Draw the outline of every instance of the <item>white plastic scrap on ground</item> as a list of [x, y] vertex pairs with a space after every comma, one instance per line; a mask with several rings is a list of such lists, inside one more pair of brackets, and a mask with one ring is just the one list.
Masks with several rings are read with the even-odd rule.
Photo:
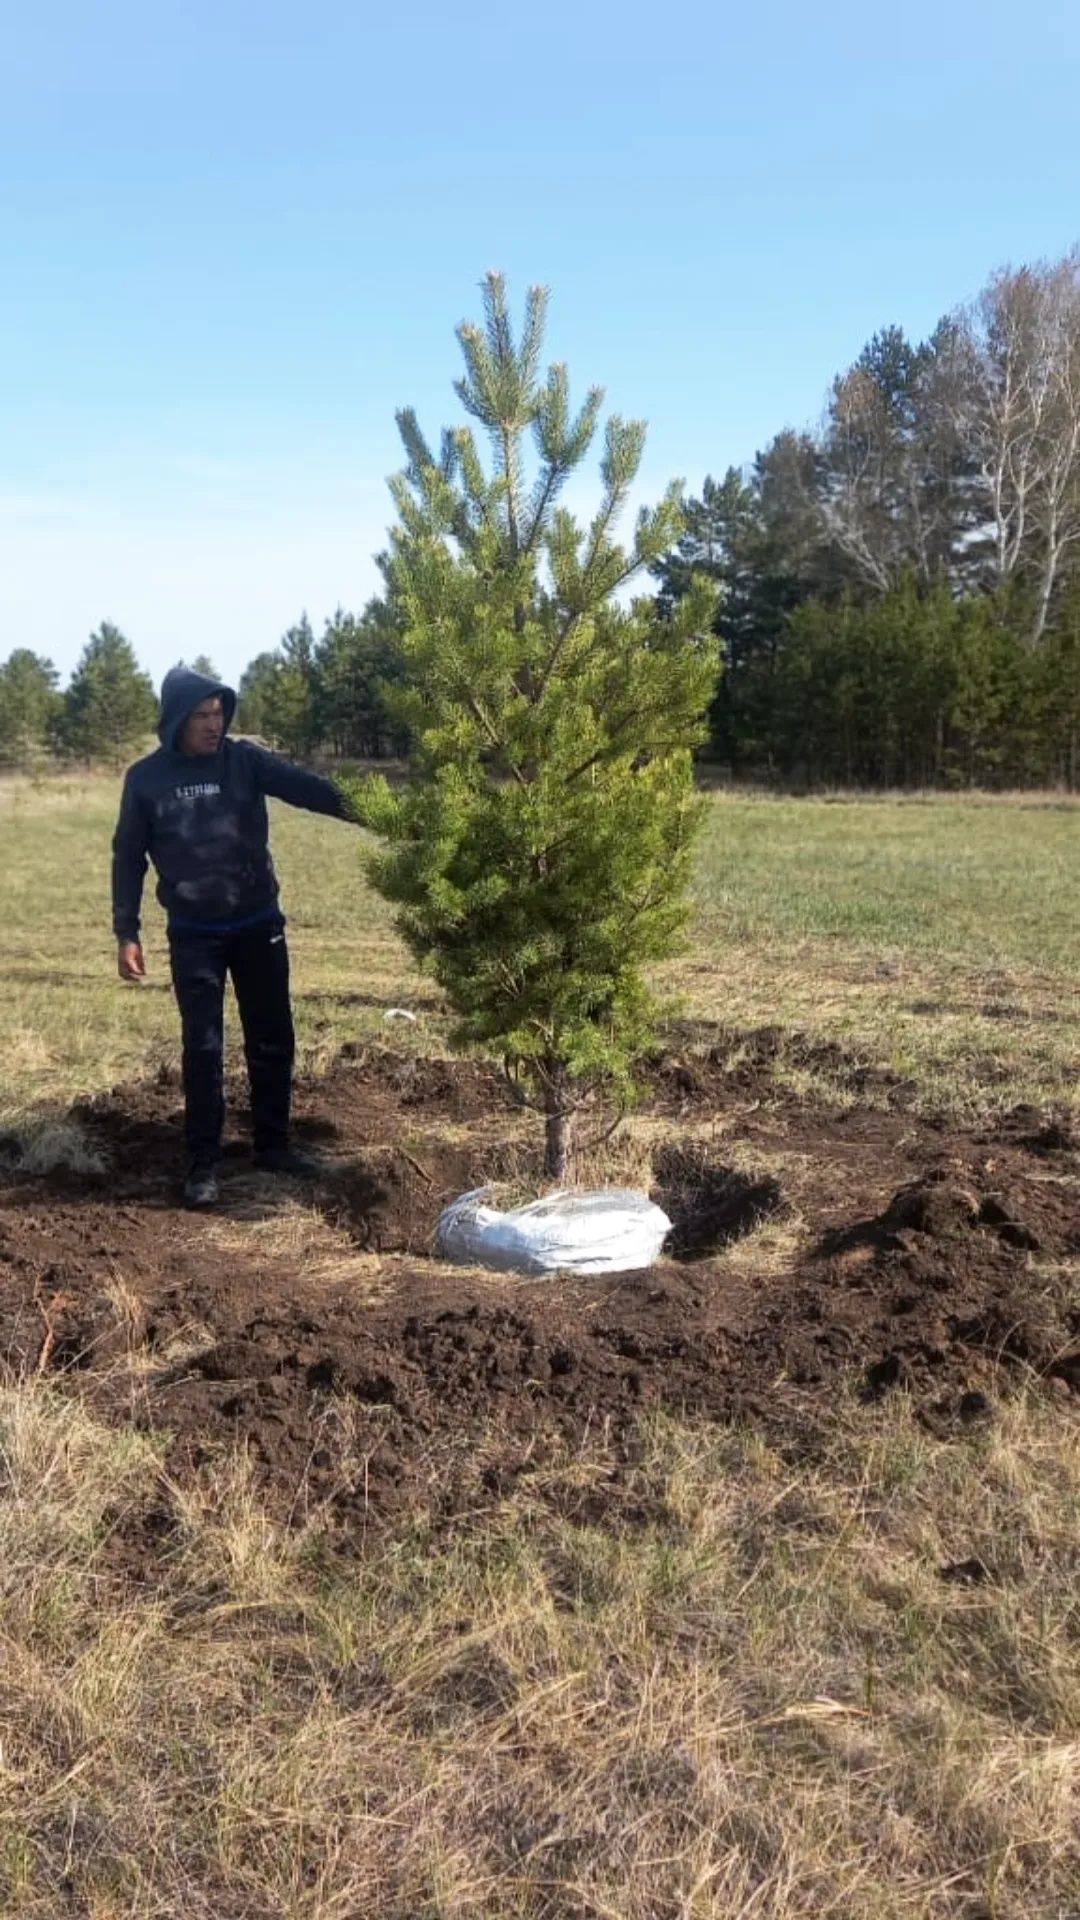
[[559, 1191], [506, 1213], [485, 1204], [486, 1187], [467, 1192], [443, 1211], [438, 1222], [436, 1248], [445, 1257], [459, 1264], [475, 1264], [498, 1270], [534, 1275], [560, 1273], [595, 1274], [640, 1270], [653, 1264], [672, 1225], [666, 1214], [641, 1191], [623, 1188], [579, 1192]]

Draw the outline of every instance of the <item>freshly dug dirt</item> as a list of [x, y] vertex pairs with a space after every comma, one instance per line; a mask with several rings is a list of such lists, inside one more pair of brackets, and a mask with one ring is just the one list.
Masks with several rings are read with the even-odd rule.
[[[666, 1257], [648, 1273], [585, 1281], [529, 1280], [449, 1267], [430, 1257], [436, 1218], [450, 1197], [487, 1180], [535, 1177], [535, 1151], [497, 1076], [475, 1065], [359, 1050], [297, 1091], [297, 1136], [325, 1156], [326, 1176], [310, 1194], [250, 1174], [238, 1099], [219, 1217], [190, 1216], [177, 1206], [181, 1096], [172, 1074], [84, 1102], [74, 1114], [108, 1166], [101, 1175], [26, 1177], [11, 1146], [0, 1181], [0, 1356], [10, 1370], [56, 1374], [113, 1418], [168, 1432], [173, 1473], [198, 1474], [227, 1443], [245, 1442], [269, 1500], [298, 1518], [318, 1503], [352, 1533], [406, 1505], [449, 1515], [502, 1493], [517, 1476], [597, 1431], [630, 1449], [637, 1416], [651, 1408], [756, 1422], [793, 1454], [814, 1446], [820, 1414], [851, 1388], [867, 1402], [897, 1388], [915, 1393], [926, 1421], [944, 1433], [988, 1417], [1011, 1376], [1038, 1374], [1067, 1402], [1080, 1390], [1080, 1313], [1074, 1283], [1080, 1247], [1080, 1154], [1067, 1124], [1024, 1108], [983, 1134], [956, 1134], [914, 1114], [904, 1082], [859, 1081], [865, 1070], [830, 1048], [826, 1069], [836, 1085], [874, 1085], [875, 1107], [807, 1105], [773, 1078], [778, 1037], [694, 1034], [653, 1064], [647, 1115], [655, 1126], [654, 1193], [676, 1223]], [[336, 1258], [317, 1258], [273, 1223], [301, 1198], [334, 1243]]]

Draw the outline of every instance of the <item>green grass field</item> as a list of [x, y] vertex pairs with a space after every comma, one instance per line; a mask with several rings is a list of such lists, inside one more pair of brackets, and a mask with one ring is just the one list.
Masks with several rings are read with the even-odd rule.
[[[711, 797], [701, 845], [690, 948], [664, 981], [688, 1011], [737, 1028], [775, 1024], [841, 1040], [873, 1061], [917, 1077], [922, 1099], [962, 1111], [1032, 1099], [1073, 1106], [1080, 1097], [1080, 806], [1059, 800], [791, 800], [722, 795]], [[109, 846], [118, 796], [117, 781], [98, 777], [34, 784], [17, 780], [0, 785], [0, 1101], [6, 1109], [56, 1100], [134, 1075], [177, 1046], [161, 915], [147, 888], [146, 941], [151, 975], [146, 989], [125, 988], [116, 980], [108, 901]], [[430, 985], [418, 976], [362, 871], [360, 839], [353, 829], [277, 807], [272, 830], [291, 930], [298, 1030], [305, 1059], [317, 1065], [358, 1033], [402, 1034], [383, 1020], [386, 1008], [404, 1003], [422, 1014], [414, 1042], [440, 1046], [446, 1028]]]

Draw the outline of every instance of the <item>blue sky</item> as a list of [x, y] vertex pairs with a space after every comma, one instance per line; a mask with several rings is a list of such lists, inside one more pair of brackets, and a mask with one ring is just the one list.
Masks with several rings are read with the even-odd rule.
[[102, 617], [121, 624], [156, 677], [179, 656], [205, 651], [232, 677], [306, 608], [317, 628], [336, 604], [358, 607], [378, 584], [372, 561], [391, 517], [385, 477], [400, 464], [393, 409], [412, 402], [431, 432], [457, 417], [455, 323], [479, 311], [478, 279], [489, 265], [505, 268], [516, 296], [534, 279], [551, 286], [550, 355], [567, 360], [576, 391], [601, 381], [611, 408], [650, 421], [642, 494], [746, 460], [782, 426], [816, 421], [830, 380], [878, 326], [897, 321], [917, 336], [976, 290], [996, 265], [1063, 252], [1080, 238], [1080, 11], [1070, 4], [914, 0], [901, 10], [778, 0], [730, 11], [691, 0], [678, 11], [555, 0], [538, 10], [486, 4], [374, 10], [333, 0], [80, 5], [8, 5], [0, 70], [0, 659], [16, 644], [47, 652], [66, 675]]

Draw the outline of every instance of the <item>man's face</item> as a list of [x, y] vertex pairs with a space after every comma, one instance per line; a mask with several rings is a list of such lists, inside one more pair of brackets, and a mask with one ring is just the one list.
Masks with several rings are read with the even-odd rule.
[[215, 754], [220, 746], [225, 729], [222, 697], [215, 695], [203, 701], [193, 709], [185, 722], [180, 735], [180, 750], [186, 754], [199, 756]]

